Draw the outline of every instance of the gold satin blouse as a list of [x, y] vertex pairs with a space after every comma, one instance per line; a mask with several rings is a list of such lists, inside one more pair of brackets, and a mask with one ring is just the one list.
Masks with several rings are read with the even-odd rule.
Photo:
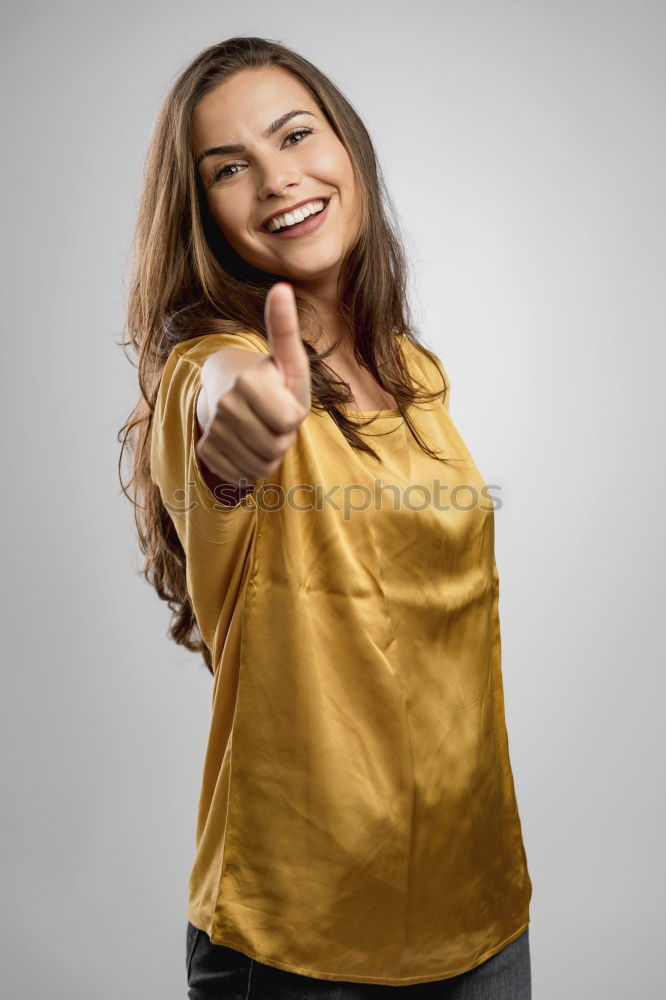
[[528, 925], [531, 892], [505, 728], [492, 499], [448, 412], [448, 374], [405, 338], [401, 347], [419, 382], [436, 391], [446, 379], [446, 399], [411, 406], [421, 436], [453, 462], [447, 466], [423, 454], [396, 410], [383, 411], [365, 431], [382, 462], [352, 448], [327, 412], [311, 410], [272, 481], [262, 480], [233, 508], [219, 503], [204, 481], [195, 451], [201, 364], [210, 353], [230, 345], [270, 353], [267, 341], [256, 333], [206, 335], [180, 344], [170, 354], [161, 378], [152, 432], [151, 471], [186, 553], [187, 583], [198, 625], [213, 659], [212, 713], [200, 793], [194, 861], [189, 881], [187, 918], [216, 944], [229, 946], [264, 964], [316, 979], [399, 985], [442, 980], [473, 968], [519, 936]]

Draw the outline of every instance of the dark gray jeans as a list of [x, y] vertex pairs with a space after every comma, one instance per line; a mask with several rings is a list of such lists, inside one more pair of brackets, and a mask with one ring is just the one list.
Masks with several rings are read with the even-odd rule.
[[189, 1000], [316, 1000], [394, 1000], [398, 997], [410, 1000], [524, 1000], [531, 1000], [531, 973], [528, 928], [516, 939], [482, 964], [462, 974], [435, 982], [408, 985], [400, 987], [314, 979], [264, 965], [231, 948], [212, 944], [208, 935], [188, 921], [186, 949], [188, 994]]

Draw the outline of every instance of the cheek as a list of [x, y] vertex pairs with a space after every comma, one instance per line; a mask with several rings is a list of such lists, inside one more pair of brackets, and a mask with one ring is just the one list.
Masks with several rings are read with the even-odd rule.
[[338, 155], [336, 169], [338, 180], [343, 196], [348, 206], [355, 211], [358, 206], [357, 189], [356, 179], [353, 170], [351, 162], [345, 151]]
[[235, 205], [232, 198], [228, 201], [222, 202], [214, 202], [211, 206], [211, 213], [215, 221], [220, 229], [231, 243], [243, 238], [246, 233], [247, 227], [247, 219], [243, 215], [237, 202]]
[[322, 143], [317, 146], [312, 146], [307, 151], [303, 149], [303, 158], [298, 165], [303, 174], [328, 185], [339, 188], [344, 185], [346, 173], [344, 161], [337, 144]]
[[359, 195], [358, 187], [356, 179], [350, 163], [345, 164], [344, 179], [344, 193], [346, 197], [347, 204], [355, 218], [359, 214], [361, 205]]

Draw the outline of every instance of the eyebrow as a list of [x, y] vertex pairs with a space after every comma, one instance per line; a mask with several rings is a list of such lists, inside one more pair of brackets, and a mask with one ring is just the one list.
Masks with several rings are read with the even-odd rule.
[[[195, 170], [205, 157], [213, 155], [222, 155], [246, 152], [246, 146], [239, 144], [226, 145], [211, 147], [201, 152], [197, 157], [195, 161]], [[268, 139], [293, 117], [304, 114], [316, 117], [312, 112], [301, 110], [293, 110], [284, 114], [274, 121], [263, 133], [263, 137]]]

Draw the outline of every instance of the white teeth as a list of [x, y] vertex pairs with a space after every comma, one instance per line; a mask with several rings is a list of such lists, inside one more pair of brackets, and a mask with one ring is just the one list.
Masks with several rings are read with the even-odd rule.
[[274, 231], [278, 229], [293, 225], [302, 221], [311, 215], [317, 213], [323, 209], [325, 204], [323, 200], [314, 201], [293, 211], [270, 221], [266, 228], [270, 231]]

